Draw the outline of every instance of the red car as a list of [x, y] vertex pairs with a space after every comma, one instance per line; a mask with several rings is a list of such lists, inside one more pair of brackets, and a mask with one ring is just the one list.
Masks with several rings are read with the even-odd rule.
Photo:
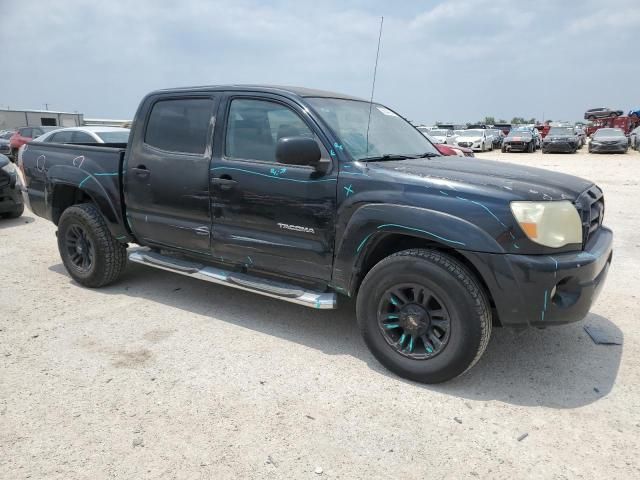
[[61, 127], [32, 126], [19, 127], [9, 140], [11, 151], [11, 155], [15, 161], [17, 158], [18, 149], [23, 145], [29, 142], [35, 138], [49, 131], [56, 129]]
[[475, 157], [473, 150], [469, 148], [457, 146], [453, 147], [446, 144], [440, 143], [436, 143], [435, 146], [442, 155], [449, 156], [458, 156]]

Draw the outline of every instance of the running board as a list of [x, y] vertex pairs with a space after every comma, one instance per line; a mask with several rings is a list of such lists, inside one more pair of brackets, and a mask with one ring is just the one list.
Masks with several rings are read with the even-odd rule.
[[194, 262], [179, 259], [164, 255], [144, 249], [129, 250], [128, 259], [133, 262], [147, 265], [152, 267], [177, 273], [194, 278], [243, 290], [317, 309], [335, 309], [337, 305], [337, 297], [335, 293], [317, 292], [286, 284], [241, 273], [232, 272]]

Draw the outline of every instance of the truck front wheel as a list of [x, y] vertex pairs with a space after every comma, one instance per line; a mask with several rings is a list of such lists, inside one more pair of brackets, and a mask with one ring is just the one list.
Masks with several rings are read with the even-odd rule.
[[116, 280], [124, 269], [127, 261], [126, 246], [115, 239], [111, 234], [101, 214], [93, 204], [79, 204], [68, 208], [62, 213], [58, 226], [58, 248], [65, 267], [72, 278], [83, 286], [95, 288], [109, 284]]
[[365, 341], [375, 357], [388, 369], [405, 378], [426, 383], [437, 383], [449, 380], [467, 371], [478, 361], [488, 344], [492, 326], [490, 305], [485, 293], [475, 277], [466, 267], [451, 256], [433, 250], [413, 249], [396, 253], [384, 259], [374, 266], [365, 277], [358, 294], [356, 307], [358, 323]]

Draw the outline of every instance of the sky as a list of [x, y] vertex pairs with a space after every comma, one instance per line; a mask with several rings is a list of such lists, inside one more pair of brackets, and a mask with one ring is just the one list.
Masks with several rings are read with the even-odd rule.
[[349, 1], [166, 0], [110, 1], [57, 0], [53, 2], [23, 0], [4, 5], [0, 45], [6, 56], [0, 82], [0, 108], [18, 108], [78, 111], [90, 118], [132, 119], [140, 99], [151, 90], [183, 86], [244, 83], [294, 85], [335, 91], [370, 98], [380, 19], [385, 16], [374, 100], [387, 105], [415, 123], [478, 121], [488, 115], [509, 120], [514, 117], [560, 120], [580, 120], [587, 108], [606, 106], [627, 111], [640, 106], [638, 38], [640, 7], [639, 0], [488, 0], [424, 1], [355, 0]]

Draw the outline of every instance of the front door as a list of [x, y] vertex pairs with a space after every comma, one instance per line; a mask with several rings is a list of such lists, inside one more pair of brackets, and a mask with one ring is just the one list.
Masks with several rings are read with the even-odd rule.
[[209, 170], [214, 123], [212, 119], [217, 105], [217, 98], [207, 95], [181, 97], [163, 96], [149, 98], [142, 110], [148, 112], [147, 119], [135, 127], [125, 162], [125, 190], [127, 209], [127, 220], [135, 236], [144, 244], [171, 247], [204, 254], [210, 254], [210, 223]]
[[317, 125], [295, 104], [275, 95], [235, 94], [226, 99], [222, 109], [225, 124], [219, 131], [220, 141], [216, 140], [211, 168], [213, 231], [212, 247], [214, 256], [245, 267], [248, 271], [261, 270], [303, 280], [330, 281], [334, 241], [334, 220], [336, 204], [337, 169], [334, 165], [323, 175], [311, 167], [280, 164], [275, 159], [276, 142], [282, 137], [307, 136], [318, 140], [324, 158], [330, 158], [318, 135]]

